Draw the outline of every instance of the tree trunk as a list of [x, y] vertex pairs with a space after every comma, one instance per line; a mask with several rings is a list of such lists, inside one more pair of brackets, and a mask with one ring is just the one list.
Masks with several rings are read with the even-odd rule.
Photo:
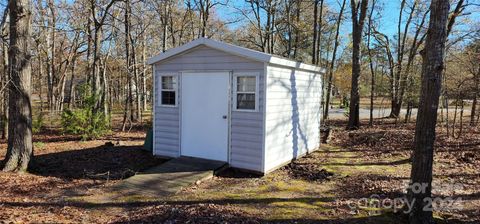
[[[448, 0], [431, 0], [430, 13], [429, 29], [426, 40], [423, 56], [421, 92], [416, 127], [414, 145], [414, 150], [412, 156], [412, 165], [410, 185], [408, 189], [408, 196], [409, 200], [413, 205], [409, 215], [409, 219], [412, 224], [423, 223], [433, 223], [432, 208], [428, 206], [431, 201], [433, 156], [434, 151], [435, 131], [437, 120], [437, 113], [442, 81], [442, 74], [444, 66], [445, 45], [447, 36], [447, 32], [446, 28], [450, 4]], [[417, 186], [425, 186], [425, 188], [418, 190]]]
[[457, 118], [458, 110], [458, 105], [459, 99], [457, 95], [457, 98], [455, 102], [455, 107], [453, 120], [452, 129], [452, 137], [455, 137], [456, 122]]
[[448, 138], [449, 136], [450, 131], [449, 122], [450, 122], [449, 117], [450, 119], [449, 112], [449, 104], [448, 95], [445, 93], [444, 93], [446, 109], [446, 133]]
[[475, 126], [476, 124], [475, 120], [477, 107], [478, 100], [478, 96], [480, 89], [480, 68], [479, 68], [477, 73], [474, 77], [474, 83], [475, 81], [474, 87], [475, 89], [473, 95], [473, 99], [471, 111], [470, 124], [471, 126]]
[[[399, 15], [397, 27], [397, 59], [395, 72], [393, 77], [392, 77], [394, 85], [393, 86], [393, 93], [394, 97], [392, 99], [391, 112], [389, 117], [398, 119], [400, 114], [401, 106], [399, 102], [399, 97], [400, 81], [402, 73], [402, 66], [405, 43], [407, 33], [405, 31], [402, 35], [401, 29], [402, 21], [402, 17], [405, 5], [406, 0], [402, 0], [399, 12]], [[405, 30], [408, 31], [408, 27], [414, 10], [412, 8], [409, 19], [406, 21]], [[414, 8], [416, 4], [414, 1], [413, 8]]]
[[164, 12], [163, 12], [162, 27], [162, 52], [165, 52], [167, 49], [167, 45], [168, 27], [168, 15], [169, 11], [168, 4], [167, 2], [163, 2]]
[[[125, 0], [125, 16], [124, 20], [125, 32], [125, 41], [126, 63], [126, 69], [127, 77], [126, 81], [128, 84], [128, 88], [125, 93], [124, 115], [122, 125], [122, 131], [126, 131], [126, 125], [127, 121], [132, 121], [133, 117], [132, 111], [128, 110], [133, 110], [132, 99], [132, 79], [131, 75], [130, 42], [130, 0]], [[121, 87], [125, 90], [125, 85]]]
[[100, 111], [101, 108], [103, 108], [101, 104], [101, 100], [102, 92], [104, 92], [101, 88], [101, 78], [99, 72], [99, 65], [101, 42], [101, 27], [98, 23], [97, 25], [96, 23], [95, 28], [93, 44], [93, 58], [91, 67], [92, 87], [92, 93], [95, 97], [96, 101], [92, 109], [92, 110], [94, 114]]
[[479, 122], [480, 124], [480, 112], [477, 112], [475, 125], [476, 124], [477, 126]]
[[134, 121], [142, 120], [141, 119], [141, 104], [139, 88], [140, 90], [140, 84], [138, 72], [137, 59], [136, 55], [137, 53], [134, 46], [133, 48], [132, 46], [132, 63], [133, 69], [132, 67], [133, 73], [133, 78], [135, 82], [135, 107], [132, 107], [133, 110], [132, 113], [134, 116]]
[[408, 100], [407, 107], [407, 108], [405, 116], [405, 123], [409, 123], [410, 121], [412, 110], [412, 106], [413, 106], [411, 102], [409, 101]]
[[317, 54], [317, 48], [316, 50], [317, 45], [316, 40], [317, 42], [318, 28], [318, 6], [319, 0], [314, 0], [313, 4], [314, 12], [313, 25], [312, 50], [312, 64], [316, 64], [317, 58], [316, 60]]
[[9, 98], [9, 115], [8, 143], [5, 167], [2, 170], [9, 171], [22, 172], [27, 170], [31, 158], [33, 154], [32, 133], [32, 120], [30, 96], [31, 78], [30, 49], [31, 27], [31, 4], [30, 0], [20, 0], [14, 1], [9, 1], [10, 21], [10, 37], [9, 58], [10, 60], [9, 67], [11, 82], [8, 86], [10, 91]]
[[62, 77], [61, 84], [58, 100], [58, 111], [63, 111], [65, 98], [65, 93], [66, 79], [67, 79], [66, 75]]
[[[319, 26], [318, 31], [317, 39], [316, 43], [317, 45], [316, 50], [317, 48], [316, 56], [316, 60], [315, 65], [321, 65], [321, 50], [322, 32], [323, 16], [323, 12], [324, 0], [320, 0], [320, 9], [318, 23]], [[328, 61], [327, 59], [327, 63], [328, 65]]]
[[142, 89], [141, 93], [142, 99], [142, 106], [143, 111], [147, 111], [148, 107], [147, 107], [146, 88], [146, 74], [147, 70], [146, 61], [146, 43], [145, 45], [146, 40], [145, 35], [142, 35], [142, 59], [141, 57], [142, 62], [142, 66], [141, 79], [142, 83], [141, 87]]
[[3, 81], [4, 76], [2, 75], [0, 75], [0, 89], [2, 89], [2, 91], [0, 93], [2, 96], [0, 100], [0, 130], [1, 132], [0, 139], [6, 139], [6, 125], [8, 121], [7, 122], [6, 109], [6, 98], [3, 97], [3, 91], [5, 91], [4, 86], [4, 79]]
[[461, 101], [460, 118], [459, 124], [460, 122], [459, 132], [457, 136], [457, 139], [461, 137], [459, 136], [462, 136], [463, 132], [463, 123], [464, 107], [464, 101], [462, 97]]
[[270, 36], [270, 42], [269, 47], [270, 45], [270, 51], [269, 49], [270, 54], [275, 54], [275, 38], [276, 34], [275, 30], [276, 22], [276, 8], [275, 8], [277, 3], [275, 1], [275, 5], [273, 6], [271, 6], [272, 11], [271, 14], [271, 23], [270, 28], [271, 26], [271, 32], [269, 36]]
[[[3, 94], [5, 90], [4, 85], [5, 87], [4, 81], [5, 83], [5, 78], [3, 74], [0, 74], [0, 114], [0, 131], [2, 131], [2, 133], [0, 136], [1, 139], [5, 139], [4, 135], [4, 131], [5, 131], [3, 128], [6, 122], [7, 122], [5, 118], [5, 99], [3, 96]], [[7, 68], [3, 66], [3, 67], [4, 72]], [[4, 49], [6, 48], [2, 48], [2, 51], [6, 50]]]
[[104, 115], [108, 115], [108, 111], [109, 111], [107, 102], [108, 92], [108, 83], [107, 70], [107, 66], [109, 54], [108, 52], [106, 56], [104, 59], [104, 60], [102, 68], [102, 76], [101, 81], [102, 89], [102, 93], [100, 101], [101, 107], [102, 105], [103, 113]]
[[3, 47], [2, 56], [2, 61], [4, 72], [0, 75], [3, 77], [1, 86], [2, 90], [0, 93], [2, 96], [2, 115], [1, 120], [3, 121], [1, 126], [0, 128], [2, 132], [1, 139], [6, 139], [8, 135], [8, 86], [7, 86], [9, 78], [8, 65], [8, 48], [5, 43], [2, 43], [2, 49]]
[[[357, 7], [357, 4], [355, 0], [351, 0], [352, 20], [353, 27], [353, 31], [352, 64], [352, 73], [351, 86], [349, 120], [347, 129], [352, 130], [358, 129], [360, 127], [359, 114], [360, 95], [359, 94], [359, 79], [361, 71], [360, 56], [360, 48], [364, 23], [368, 4], [368, 0], [362, 0], [359, 7]], [[360, 12], [359, 13], [358, 8], [360, 8]]]
[[269, 53], [270, 53], [270, 31], [271, 19], [271, 15], [270, 4], [266, 3], [266, 5], [264, 8], [264, 9], [266, 16], [266, 21], [264, 31], [265, 29], [264, 35], [262, 46], [263, 44], [264, 52]]
[[300, 29], [299, 25], [300, 21], [301, 5], [301, 0], [296, 0], [296, 5], [295, 18], [295, 22], [296, 24], [294, 25], [295, 31], [294, 52], [293, 57], [295, 59], [297, 59], [299, 48]]
[[478, 101], [477, 96], [474, 96], [474, 98], [472, 104], [470, 119], [470, 126], [475, 126], [476, 124], [475, 120], [477, 107]]
[[55, 6], [52, 0], [49, 0], [48, 5], [49, 8], [51, 13], [50, 16], [49, 25], [51, 30], [50, 33], [51, 46], [50, 47], [50, 62], [49, 60], [50, 68], [50, 73], [51, 95], [51, 102], [50, 109], [52, 113], [55, 109], [59, 109], [55, 106], [58, 105], [58, 100], [55, 94], [56, 90], [55, 91], [56, 79], [56, 71], [57, 69], [55, 64], [56, 52], [55, 53], [56, 47], [56, 15]]
[[69, 88], [68, 97], [68, 108], [71, 109], [73, 108], [74, 104], [74, 100], [72, 99], [74, 90], [75, 71], [76, 59], [75, 55], [72, 60], [71, 69], [71, 76]]
[[373, 118], [374, 102], [375, 82], [375, 72], [373, 60], [373, 55], [370, 46], [371, 42], [372, 28], [373, 28], [372, 23], [373, 12], [374, 12], [376, 0], [373, 0], [372, 3], [371, 9], [369, 14], [368, 25], [367, 49], [367, 50], [369, 58], [369, 65], [371, 74], [371, 78], [370, 99], [370, 111], [369, 126], [372, 127], [373, 125]]
[[[49, 62], [48, 57], [46, 62], [47, 84], [47, 102], [49, 111], [52, 112], [53, 108], [53, 77], [52, 72], [51, 65]], [[49, 44], [49, 40], [47, 37], [47, 45]]]
[[286, 52], [286, 56], [289, 58], [291, 58], [292, 45], [292, 31], [291, 12], [291, 2], [288, 0], [284, 0], [285, 4], [285, 10], [287, 21], [286, 34], [288, 39]]

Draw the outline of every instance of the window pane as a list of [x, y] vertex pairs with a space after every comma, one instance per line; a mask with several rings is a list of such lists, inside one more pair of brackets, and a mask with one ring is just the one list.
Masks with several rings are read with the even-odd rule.
[[162, 89], [164, 89], [173, 90], [176, 84], [176, 78], [173, 76], [162, 76]]
[[251, 94], [249, 93], [247, 94], [237, 94], [237, 109], [244, 109], [255, 110], [255, 94]]
[[175, 94], [176, 96], [175, 91], [162, 91], [161, 98], [161, 104], [164, 105], [175, 105], [175, 99], [176, 101]]
[[252, 76], [244, 76], [240, 77], [237, 77], [237, 91], [240, 92], [255, 92], [256, 88], [256, 77]]

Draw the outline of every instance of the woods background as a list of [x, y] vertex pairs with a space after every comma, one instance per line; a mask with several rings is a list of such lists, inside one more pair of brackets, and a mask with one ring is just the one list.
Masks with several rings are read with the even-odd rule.
[[[324, 105], [338, 104], [348, 109], [352, 86], [351, 78], [352, 62], [351, 55], [355, 40], [349, 31], [355, 11], [349, 0], [317, 0], [313, 1], [295, 0], [255, 0], [239, 1], [189, 0], [184, 1], [126, 0], [87, 0], [69, 1], [35, 0], [32, 9], [32, 73], [34, 129], [40, 129], [47, 117], [61, 117], [62, 111], [85, 107], [92, 108], [92, 113], [109, 120], [115, 115], [122, 115], [122, 130], [128, 129], [132, 122], [142, 121], [152, 103], [152, 69], [145, 63], [148, 58], [158, 53], [181, 45], [200, 37], [208, 37], [268, 53], [318, 65], [328, 69], [324, 79]], [[390, 116], [399, 118], [402, 107], [407, 109], [404, 119], [408, 121], [411, 117], [411, 109], [418, 106], [422, 49], [424, 44], [429, 15], [428, 2], [401, 0], [395, 29], [385, 26], [385, 21], [393, 17], [384, 11], [386, 2], [375, 0], [365, 6], [365, 26], [358, 32], [363, 32], [359, 43], [360, 55], [359, 94], [364, 100], [362, 106], [373, 108], [388, 104], [391, 110]], [[478, 15], [479, 5], [473, 1], [454, 0], [450, 14], [449, 33], [441, 108], [452, 105], [463, 113], [465, 107], [470, 107], [470, 125], [478, 123], [477, 103], [480, 74], [479, 61], [479, 30]], [[8, 66], [8, 12], [5, 2], [0, 5], [4, 12], [1, 27], [1, 87], [0, 130], [2, 139], [7, 136], [8, 92], [4, 90], [9, 81]], [[442, 121], [448, 122], [453, 136], [456, 122], [464, 116], [442, 114]], [[329, 107], [324, 107], [324, 118], [328, 119]], [[372, 109], [370, 123], [374, 121]]]

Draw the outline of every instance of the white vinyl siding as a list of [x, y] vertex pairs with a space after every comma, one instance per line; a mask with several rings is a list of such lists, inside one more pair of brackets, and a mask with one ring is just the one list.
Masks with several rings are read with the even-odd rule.
[[265, 167], [265, 171], [267, 172], [298, 157], [318, 148], [320, 140], [319, 129], [320, 128], [322, 80], [320, 74], [269, 65], [267, 69], [267, 88], [266, 111]]
[[[258, 73], [259, 75], [257, 81], [258, 90], [257, 93], [258, 107], [256, 111], [246, 111], [234, 110], [232, 104], [231, 121], [231, 132], [230, 143], [231, 147], [230, 164], [233, 167], [241, 168], [259, 172], [263, 172], [263, 144], [264, 137], [263, 133], [264, 127], [264, 97], [263, 99], [264, 91], [264, 75], [263, 71]], [[235, 97], [233, 93], [231, 97]]]

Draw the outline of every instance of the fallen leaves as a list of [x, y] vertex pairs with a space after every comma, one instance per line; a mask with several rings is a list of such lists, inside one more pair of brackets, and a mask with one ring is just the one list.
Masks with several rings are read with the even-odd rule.
[[[118, 133], [101, 140], [80, 142], [70, 135], [64, 139], [55, 132], [40, 134], [36, 141], [45, 141], [36, 152], [36, 160], [29, 174], [0, 173], [0, 219], [8, 223], [223, 223], [252, 223], [275, 222], [292, 223], [319, 222], [324, 218], [326, 223], [362, 223], [374, 217], [355, 218], [359, 216], [368, 216], [368, 211], [350, 209], [348, 205], [361, 198], [376, 195], [381, 198], [389, 199], [404, 196], [409, 177], [409, 161], [414, 135], [414, 124], [396, 124], [391, 120], [378, 120], [373, 127], [364, 127], [355, 131], [344, 131], [345, 121], [333, 121], [331, 146], [337, 151], [316, 151], [264, 177], [236, 170], [229, 169], [209, 181], [205, 181], [184, 190], [178, 196], [180, 201], [171, 200], [133, 203], [125, 202], [104, 205], [71, 200], [78, 197], [94, 198], [107, 193], [108, 186], [149, 166], [163, 162], [153, 158], [149, 153], [140, 150], [144, 132]], [[480, 132], [478, 127], [465, 127], [464, 134], [458, 138], [447, 138], [444, 130], [439, 127], [436, 143], [434, 174], [434, 184], [459, 184], [463, 187], [456, 189], [440, 188], [433, 193], [443, 197], [451, 196], [462, 197], [464, 209], [460, 211], [448, 210], [437, 213], [445, 219], [476, 223], [480, 221]], [[269, 219], [273, 214], [286, 215], [303, 219]], [[5, 144], [0, 144], [0, 155], [4, 155]], [[104, 142], [122, 142], [113, 147]], [[201, 200], [195, 197], [209, 197]]]

